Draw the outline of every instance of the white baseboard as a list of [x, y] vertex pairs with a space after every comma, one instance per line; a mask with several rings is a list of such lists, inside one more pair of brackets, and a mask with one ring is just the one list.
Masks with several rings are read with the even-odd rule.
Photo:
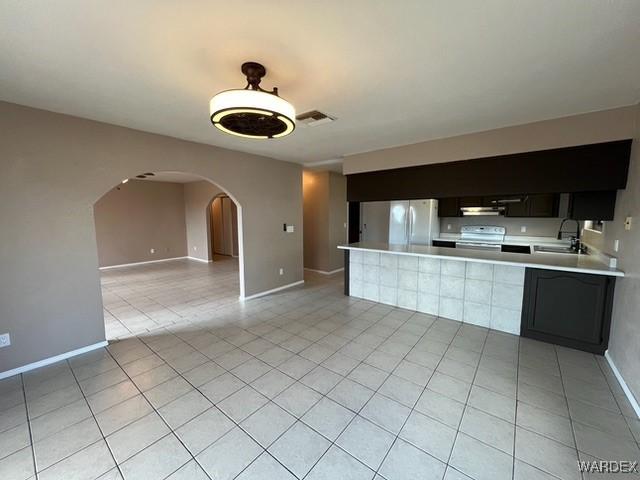
[[108, 342], [106, 340], [101, 342], [55, 356], [51, 357], [35, 362], [10, 370], [4, 372], [0, 372], [0, 380], [6, 378], [45, 366], [82, 354], [107, 346]]
[[279, 287], [269, 290], [261, 292], [245, 297], [240, 296], [239, 299], [242, 301], [250, 300], [283, 290], [299, 285], [304, 284], [304, 279], [296, 282]]
[[185, 257], [191, 260], [203, 263], [210, 263], [213, 261], [211, 260], [202, 259], [190, 256], [189, 257]]
[[330, 271], [327, 271], [319, 270], [308, 268], [304, 268], [304, 270], [310, 271], [324, 275], [332, 275], [342, 271], [344, 271], [344, 267]]
[[176, 257], [147, 261], [130, 263], [101, 267], [99, 267], [99, 270], [105, 270], [133, 266], [148, 264], [158, 263], [176, 260], [183, 259], [191, 258], [192, 257], [182, 256], [180, 257]]
[[604, 356], [608, 363], [625, 394], [635, 412], [637, 417], [640, 418], [640, 406], [638, 402], [619, 371], [615, 365], [610, 355], [608, 350], [606, 350]]

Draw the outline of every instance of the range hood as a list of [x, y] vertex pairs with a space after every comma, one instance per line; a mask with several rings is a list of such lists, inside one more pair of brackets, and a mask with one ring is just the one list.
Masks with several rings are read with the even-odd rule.
[[505, 206], [492, 206], [488, 207], [460, 207], [463, 216], [499, 216], [505, 214]]

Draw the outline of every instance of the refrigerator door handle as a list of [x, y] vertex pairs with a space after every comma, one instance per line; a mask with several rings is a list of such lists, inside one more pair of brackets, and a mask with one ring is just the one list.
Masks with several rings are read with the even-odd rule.
[[407, 244], [412, 244], [413, 222], [414, 224], [414, 206], [409, 201], [409, 205], [407, 219], [407, 227], [408, 231], [407, 238]]

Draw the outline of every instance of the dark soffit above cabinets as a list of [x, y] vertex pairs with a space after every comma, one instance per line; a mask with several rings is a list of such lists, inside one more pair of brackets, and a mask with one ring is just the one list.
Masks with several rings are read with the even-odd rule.
[[602, 143], [538, 151], [427, 165], [347, 175], [347, 201], [372, 201], [518, 194], [525, 193], [562, 193], [618, 190], [626, 187], [632, 139]]

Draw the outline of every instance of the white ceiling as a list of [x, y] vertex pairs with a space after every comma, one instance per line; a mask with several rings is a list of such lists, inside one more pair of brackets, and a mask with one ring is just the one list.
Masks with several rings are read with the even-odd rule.
[[[370, 150], [636, 103], [640, 98], [640, 0], [399, 0], [302, 0], [254, 1], [180, 0], [58, 0], [53, 3], [38, 0], [3, 0], [0, 4], [0, 99], [162, 134], [303, 163], [313, 163]], [[300, 128], [287, 138], [261, 141], [231, 137], [210, 126], [207, 101], [220, 90], [245, 86], [239, 65], [248, 59], [263, 62], [269, 71], [262, 85], [266, 88], [278, 86], [282, 96], [292, 102], [300, 113], [315, 108], [337, 118], [337, 122], [317, 127]]]

